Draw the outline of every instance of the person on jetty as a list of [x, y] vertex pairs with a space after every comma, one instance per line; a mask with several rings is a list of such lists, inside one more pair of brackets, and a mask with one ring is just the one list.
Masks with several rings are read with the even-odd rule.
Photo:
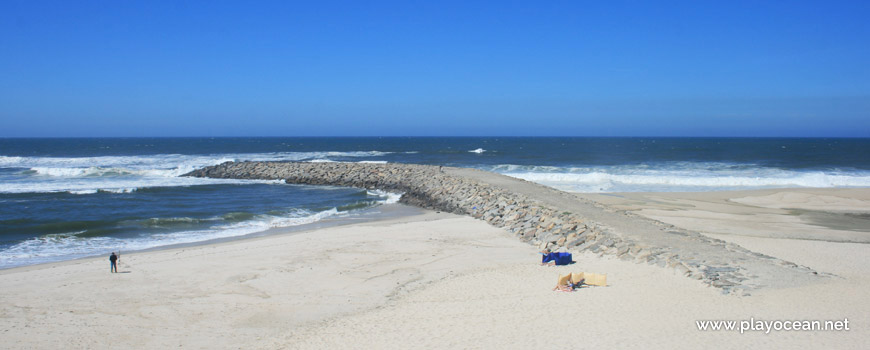
[[117, 273], [117, 263], [119, 259], [119, 257], [114, 253], [116, 252], [112, 252], [109, 258], [110, 264], [110, 271], [113, 273]]

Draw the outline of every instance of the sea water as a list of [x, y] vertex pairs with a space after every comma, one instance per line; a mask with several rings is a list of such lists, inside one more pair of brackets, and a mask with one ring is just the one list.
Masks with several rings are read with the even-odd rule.
[[307, 225], [329, 218], [353, 217], [371, 208], [397, 201], [398, 194], [339, 187], [290, 185], [275, 181], [188, 178], [179, 176], [198, 168], [228, 161], [280, 161], [410, 163], [468, 167], [497, 172], [568, 191], [585, 192], [668, 191], [709, 191], [790, 187], [870, 187], [870, 139], [703, 138], [394, 138], [138, 138], [0, 139], [0, 268], [100, 255], [115, 250], [130, 251], [250, 235], [273, 228]]

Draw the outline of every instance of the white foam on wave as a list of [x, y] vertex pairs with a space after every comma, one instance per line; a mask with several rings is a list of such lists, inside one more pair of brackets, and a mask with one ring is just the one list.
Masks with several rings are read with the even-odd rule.
[[23, 158], [24, 157], [14, 156], [0, 156], [0, 167], [4, 166], [7, 164], [14, 164], [20, 162]]
[[270, 228], [275, 228], [288, 227], [308, 224], [323, 220], [328, 217], [334, 216], [340, 214], [336, 207], [328, 210], [323, 211], [310, 215], [299, 217], [274, 217], [270, 219], [268, 223]]
[[481, 154], [485, 152], [486, 152], [486, 150], [481, 148], [476, 148], [478, 149], [468, 151], [468, 152], [473, 153]]
[[68, 192], [72, 194], [94, 194], [98, 192], [98, 190], [86, 189], [88, 190], [70, 190], [66, 192]]
[[[81, 176], [98, 175], [102, 172], [141, 172], [156, 171], [160, 174], [177, 176], [207, 166], [214, 165], [229, 161], [304, 161], [318, 159], [345, 158], [378, 157], [390, 154], [393, 152], [369, 151], [356, 151], [352, 152], [278, 152], [270, 153], [194, 155], [164, 154], [133, 156], [66, 157], [18, 157], [0, 156], [0, 168], [22, 168], [45, 172], [45, 174], [55, 176]], [[67, 172], [60, 169], [75, 169]]]
[[29, 169], [37, 175], [56, 177], [105, 177], [134, 175], [139, 176], [147, 176], [176, 177], [199, 168], [192, 166], [180, 166], [172, 169], [143, 169], [110, 167], [69, 168], [35, 167]]
[[403, 194], [401, 193], [396, 193], [379, 190], [367, 190], [367, 194], [371, 196], [375, 196], [383, 198], [382, 203], [387, 204], [393, 204], [398, 202]]
[[67, 192], [73, 194], [92, 194], [100, 192], [119, 193], [130, 193], [144, 188], [165, 187], [177, 187], [222, 184], [283, 184], [282, 180], [248, 180], [201, 178], [177, 177], [127, 177], [114, 179], [98, 178], [66, 178], [61, 181], [10, 181], [0, 183], [0, 193], [48, 193]]
[[650, 165], [572, 168], [508, 165], [494, 166], [492, 170], [503, 174], [571, 192], [610, 192], [703, 191], [798, 187], [870, 187], [870, 171], [856, 171], [788, 170], [747, 165], [704, 163], [688, 163], [683, 162], [656, 166]]
[[138, 190], [138, 188], [116, 188], [112, 189], [101, 189], [97, 192], [118, 193], [130, 193], [134, 192]]
[[134, 191], [138, 188], [185, 186], [224, 183], [255, 183], [261, 181], [182, 178], [183, 174], [208, 166], [220, 164], [229, 161], [304, 161], [327, 162], [336, 161], [329, 158], [351, 158], [384, 156], [392, 152], [370, 151], [356, 151], [352, 152], [287, 152], [244, 154], [189, 155], [169, 154], [134, 156], [66, 157], [18, 157], [0, 156], [0, 168], [13, 168], [24, 169], [14, 178], [0, 182], [0, 193], [57, 192], [68, 192], [76, 194], [91, 194], [99, 191], [120, 193]]
[[234, 153], [202, 155], [163, 154], [128, 156], [67, 157], [34, 157], [0, 156], [0, 167], [7, 168], [23, 168], [44, 167], [67, 168], [118, 167], [140, 169], [171, 169], [181, 166], [192, 166], [191, 171], [204, 166], [218, 164], [228, 161], [302, 161], [314, 159], [343, 158], [378, 157], [388, 155], [395, 152], [369, 151], [363, 151], [341, 152], [330, 151], [326, 152], [281, 152], [259, 153]]
[[102, 168], [98, 167], [80, 168], [62, 168], [40, 167], [34, 167], [29, 169], [39, 175], [58, 177], [74, 177], [97, 176], [118, 176], [131, 174], [133, 171], [128, 169], [118, 168]]
[[300, 210], [285, 216], [262, 215], [252, 220], [230, 224], [220, 225], [205, 229], [158, 234], [138, 238], [82, 237], [78, 236], [82, 231], [59, 234], [52, 234], [26, 240], [0, 251], [0, 268], [5, 268], [72, 259], [103, 254], [110, 251], [131, 251], [148, 249], [180, 244], [186, 244], [242, 236], [260, 232], [273, 228], [290, 227], [314, 223], [333, 216], [342, 215], [336, 208], [314, 213], [308, 211]]

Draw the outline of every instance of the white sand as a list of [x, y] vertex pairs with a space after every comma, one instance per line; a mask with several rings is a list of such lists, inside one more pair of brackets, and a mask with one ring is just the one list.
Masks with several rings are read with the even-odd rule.
[[[470, 218], [429, 212], [420, 216], [242, 241], [122, 256], [121, 274], [109, 274], [107, 258], [85, 260], [0, 271], [0, 347], [9, 349], [106, 348], [158, 349], [169, 348], [347, 348], [370, 349], [411, 348], [499, 348], [522, 349], [545, 346], [624, 348], [865, 348], [870, 339], [870, 302], [867, 297], [870, 278], [863, 268], [870, 265], [870, 245], [854, 243], [838, 243], [765, 237], [735, 236], [738, 244], [837, 275], [823, 283], [798, 288], [761, 290], [748, 297], [728, 296], [667, 269], [585, 254], [575, 254], [576, 265], [545, 268], [534, 263], [540, 259], [533, 247], [522, 243], [505, 231]], [[776, 331], [770, 332], [698, 331], [695, 320], [747, 320], [751, 317], [767, 320], [849, 320], [850, 331]], [[559, 273], [585, 271], [607, 273], [610, 286], [585, 288], [573, 293], [551, 292]]]
[[118, 274], [110, 274], [107, 257], [0, 271], [0, 333], [2, 348], [131, 348], [154, 349], [183, 346], [197, 348], [250, 348], [279, 336], [299, 325], [343, 314], [371, 309], [398, 295], [436, 280], [477, 268], [534, 259], [535, 252], [504, 232], [469, 218], [430, 212], [424, 215], [396, 220], [337, 227], [291, 235], [270, 236], [256, 239], [180, 249], [123, 255]]
[[[374, 311], [335, 319], [282, 336], [262, 348], [350, 348], [361, 349], [384, 348], [498, 348], [523, 349], [551, 346], [590, 348], [731, 349], [762, 348], [865, 348], [869, 338], [866, 293], [849, 281], [837, 280], [829, 284], [799, 289], [774, 291], [747, 297], [723, 296], [716, 291], [664, 269], [582, 254], [574, 266], [549, 268], [524, 264], [478, 269], [470, 273], [431, 286]], [[754, 332], [698, 331], [696, 320], [749, 320], [750, 317], [767, 320], [828, 320], [848, 318], [851, 326], [849, 332]], [[611, 285], [605, 288], [592, 287], [569, 293], [548, 291], [559, 273], [579, 270], [607, 272]]]

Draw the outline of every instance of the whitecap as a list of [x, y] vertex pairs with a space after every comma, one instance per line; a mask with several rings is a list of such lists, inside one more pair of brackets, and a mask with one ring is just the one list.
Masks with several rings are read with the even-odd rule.
[[398, 203], [404, 193], [398, 193], [390, 192], [379, 190], [367, 190], [367, 194], [371, 196], [382, 197], [382, 204], [391, 204]]
[[0, 193], [36, 193], [67, 192], [77, 194], [91, 194], [97, 191], [119, 193], [131, 192], [138, 188], [186, 186], [220, 184], [257, 183], [249, 180], [229, 180], [185, 178], [179, 176], [197, 169], [234, 160], [256, 160], [260, 161], [279, 160], [327, 159], [328, 155], [347, 157], [367, 157], [388, 154], [378, 151], [368, 152], [299, 152], [275, 153], [198, 155], [163, 154], [140, 156], [62, 157], [18, 157], [0, 156], [0, 167], [22, 169], [26, 169], [0, 182]]
[[91, 194], [99, 192], [124, 193], [129, 193], [145, 188], [190, 186], [224, 184], [284, 184], [282, 180], [258, 180], [224, 179], [181, 177], [119, 177], [117, 178], [65, 178], [61, 181], [16, 181], [0, 182], [0, 193], [45, 193], [68, 192], [74, 194]]
[[67, 191], [68, 193], [73, 194], [77, 194], [81, 195], [86, 194], [93, 194], [99, 192], [96, 190], [91, 189], [88, 189], [84, 190], [71, 190]]
[[870, 172], [862, 171], [787, 170], [747, 164], [674, 162], [654, 165], [647, 164], [587, 167], [568, 167], [505, 165], [492, 166], [490, 170], [559, 189], [574, 192], [612, 192], [701, 191], [729, 190], [790, 187], [870, 187]]

